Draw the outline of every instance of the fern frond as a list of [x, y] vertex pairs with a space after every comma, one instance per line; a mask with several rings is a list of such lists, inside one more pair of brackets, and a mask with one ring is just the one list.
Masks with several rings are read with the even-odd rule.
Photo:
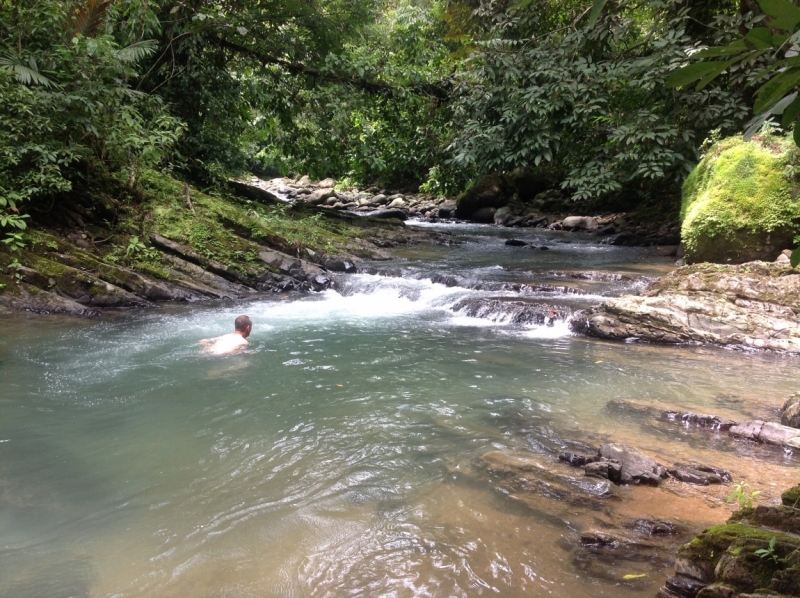
[[56, 84], [38, 71], [38, 66], [33, 58], [29, 58], [29, 67], [23, 64], [15, 58], [9, 55], [0, 55], [0, 68], [14, 75], [19, 82], [26, 85], [38, 84], [47, 87], [54, 87]]
[[67, 29], [73, 36], [80, 34], [86, 37], [91, 37], [97, 33], [102, 25], [107, 15], [108, 9], [114, 0], [88, 0], [85, 6], [78, 10], [68, 25]]
[[132, 63], [153, 54], [157, 48], [157, 43], [153, 40], [143, 40], [116, 51], [116, 55], [118, 59], [124, 62]]

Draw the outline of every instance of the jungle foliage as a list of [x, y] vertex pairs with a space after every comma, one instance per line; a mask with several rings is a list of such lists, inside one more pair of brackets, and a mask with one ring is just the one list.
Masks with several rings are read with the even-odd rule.
[[[754, 100], [752, 84], [789, 55], [778, 51], [747, 54], [698, 87], [668, 85], [668, 79], [701, 51], [761, 35], [765, 13], [750, 0], [632, 0], [463, 0], [19, 0], [0, 0], [0, 227], [7, 233], [24, 229], [27, 215], [48, 209], [96, 177], [112, 176], [134, 190], [144, 170], [156, 168], [206, 187], [244, 172], [333, 176], [356, 184], [419, 185], [431, 192], [452, 195], [483, 173], [521, 169], [578, 199], [674, 191], [698, 159], [700, 146], [711, 131], [735, 135], [750, 116]], [[780, 87], [791, 94], [795, 79]]]

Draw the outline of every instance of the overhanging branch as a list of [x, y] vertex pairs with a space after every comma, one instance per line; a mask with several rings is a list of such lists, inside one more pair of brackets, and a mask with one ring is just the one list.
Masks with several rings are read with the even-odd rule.
[[300, 63], [290, 62], [229, 41], [223, 38], [214, 39], [220, 46], [241, 54], [254, 58], [265, 65], [277, 65], [296, 75], [303, 75], [330, 82], [350, 85], [371, 93], [394, 94], [401, 90], [410, 91], [422, 95], [427, 95], [442, 99], [447, 99], [449, 95], [448, 89], [440, 84], [422, 83], [406, 86], [398, 86], [387, 83], [364, 78], [354, 77], [332, 73], [324, 72]]

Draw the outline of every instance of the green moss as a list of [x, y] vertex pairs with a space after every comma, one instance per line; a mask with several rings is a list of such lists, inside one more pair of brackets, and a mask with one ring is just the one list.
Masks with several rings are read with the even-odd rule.
[[682, 188], [683, 199], [681, 211], [682, 237], [689, 261], [748, 261], [761, 251], [764, 259], [775, 259], [775, 253], [789, 246], [798, 227], [799, 209], [796, 188], [787, 176], [788, 168], [795, 159], [795, 151], [790, 149], [791, 140], [744, 141], [739, 137], [723, 140], [710, 151], [688, 177]]
[[[680, 547], [680, 556], [698, 562], [708, 562], [715, 566], [723, 554], [735, 543], [750, 539], [766, 541], [767, 543], [774, 537], [781, 543], [785, 543], [794, 546], [800, 546], [800, 538], [773, 531], [750, 526], [738, 523], [728, 523], [707, 528], [690, 542]], [[744, 544], [738, 544], [739, 551]]]
[[293, 213], [284, 206], [265, 206], [257, 202], [230, 195], [210, 195], [191, 188], [190, 192], [195, 211], [187, 209], [183, 184], [163, 174], [148, 172], [140, 180], [145, 201], [143, 206], [151, 217], [145, 220], [145, 232], [155, 232], [189, 246], [202, 255], [230, 266], [244, 262], [256, 262], [259, 242], [287, 251], [295, 251], [303, 246], [323, 253], [336, 253], [339, 245], [352, 238], [362, 236], [363, 230], [345, 223], [329, 220], [318, 214], [313, 215]]
[[794, 507], [800, 506], [800, 483], [798, 485], [785, 491], [781, 496], [783, 504], [787, 506]]

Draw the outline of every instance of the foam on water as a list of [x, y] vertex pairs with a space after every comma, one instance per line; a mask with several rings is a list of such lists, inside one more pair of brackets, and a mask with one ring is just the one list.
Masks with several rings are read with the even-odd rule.
[[[491, 312], [482, 317], [470, 317], [452, 310], [453, 306], [463, 298], [500, 297], [516, 297], [516, 293], [480, 291], [457, 286], [447, 286], [432, 281], [428, 278], [402, 278], [368, 274], [348, 276], [339, 290], [330, 289], [316, 295], [292, 302], [257, 302], [248, 306], [249, 314], [259, 322], [267, 322], [270, 328], [280, 330], [293, 327], [299, 324], [311, 324], [317, 322], [357, 322], [362, 324], [377, 323], [402, 316], [434, 319], [446, 326], [509, 327], [509, 314], [502, 311]], [[525, 329], [534, 332], [541, 328], [546, 328], [530, 338], [556, 338], [571, 334], [565, 321], [552, 326], [523, 325]], [[571, 295], [548, 294], [542, 299], [575, 299]]]

